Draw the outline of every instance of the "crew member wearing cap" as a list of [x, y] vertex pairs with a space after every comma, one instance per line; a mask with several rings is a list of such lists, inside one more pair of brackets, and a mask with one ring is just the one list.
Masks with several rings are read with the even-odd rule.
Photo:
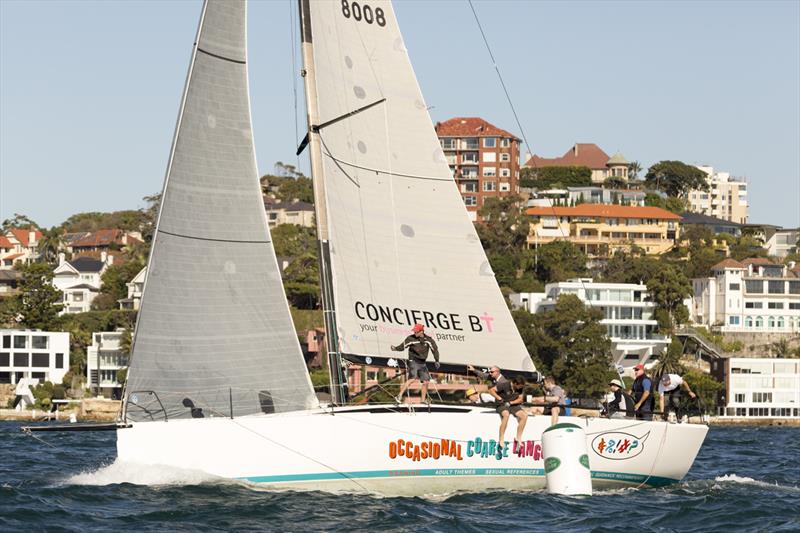
[[609, 383], [613, 399], [607, 403], [605, 413], [610, 418], [625, 418], [634, 416], [634, 402], [631, 396], [624, 391], [624, 386], [621, 380], [617, 379], [613, 379]]
[[[682, 418], [680, 406], [681, 398], [681, 388], [685, 389], [692, 399], [696, 398], [696, 394], [691, 390], [688, 384], [683, 378], [676, 374], [664, 374], [661, 378], [658, 387], [658, 392], [661, 394], [660, 399], [660, 410], [663, 414], [665, 420], [668, 419], [669, 410], [674, 409], [679, 420]], [[667, 401], [665, 407], [665, 396]]]
[[428, 386], [431, 378], [425, 362], [429, 352], [433, 352], [436, 370], [440, 368], [438, 347], [433, 339], [424, 333], [424, 326], [418, 322], [412, 329], [412, 334], [407, 337], [400, 345], [390, 347], [394, 351], [403, 351], [408, 349], [408, 360], [406, 365], [408, 373], [407, 380], [403, 385], [397, 398], [401, 402], [404, 394], [412, 382], [418, 379], [421, 383], [421, 401], [426, 402]]
[[467, 365], [468, 370], [484, 380], [488, 379], [493, 383], [488, 392], [499, 402], [495, 411], [502, 417], [499, 429], [499, 443], [504, 443], [504, 437], [509, 418], [512, 414], [517, 418], [518, 422], [516, 437], [516, 442], [521, 442], [528, 415], [522, 408], [523, 396], [523, 391], [525, 383], [523, 378], [517, 377], [511, 382], [501, 374], [500, 368], [495, 365], [490, 368], [488, 373], [478, 370], [473, 365]]
[[634, 366], [635, 379], [632, 386], [632, 394], [634, 401], [634, 409], [637, 419], [648, 420], [652, 420], [654, 404], [654, 397], [652, 393], [653, 383], [651, 379], [647, 376], [645, 368], [643, 364], [638, 364]]

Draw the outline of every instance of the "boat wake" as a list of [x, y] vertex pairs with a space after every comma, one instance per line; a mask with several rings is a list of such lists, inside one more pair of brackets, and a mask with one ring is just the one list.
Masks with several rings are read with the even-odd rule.
[[745, 476], [739, 476], [735, 474], [727, 474], [725, 475], [715, 477], [714, 482], [716, 482], [715, 487], [721, 488], [722, 484], [741, 484], [752, 485], [765, 488], [775, 489], [775, 488], [791, 492], [796, 492], [800, 493], [800, 487], [796, 486], [787, 486], [769, 482], [761, 481]]
[[128, 483], [137, 485], [156, 486], [174, 486], [197, 485], [211, 483], [216, 484], [234, 482], [200, 471], [160, 465], [147, 465], [136, 463], [118, 461], [93, 471], [84, 472], [70, 476], [62, 484], [69, 485], [103, 486]]

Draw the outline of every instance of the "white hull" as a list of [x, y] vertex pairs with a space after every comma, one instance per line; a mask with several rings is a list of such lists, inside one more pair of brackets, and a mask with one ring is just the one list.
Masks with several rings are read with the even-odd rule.
[[[495, 452], [499, 418], [493, 409], [474, 407], [391, 408], [362, 406], [337, 409], [334, 414], [321, 410], [235, 418], [194, 419], [135, 423], [131, 427], [118, 430], [118, 456], [121, 461], [198, 470], [226, 478], [246, 480], [280, 488], [311, 490], [374, 492], [387, 495], [431, 495], [463, 490], [527, 488], [536, 489], [545, 487], [544, 467], [540, 448], [542, 432], [550, 425], [550, 416], [529, 416], [523, 437], [525, 456], [517, 456], [511, 448], [500, 459]], [[585, 429], [594, 487], [659, 486], [680, 481], [689, 470], [708, 430], [707, 426], [595, 418], [561, 417], [560, 422], [576, 423]], [[504, 438], [513, 442], [517, 427], [515, 420], [510, 421]]]

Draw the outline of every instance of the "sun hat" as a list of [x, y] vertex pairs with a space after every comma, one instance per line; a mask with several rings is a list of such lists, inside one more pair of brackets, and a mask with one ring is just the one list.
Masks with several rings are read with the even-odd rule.
[[625, 388], [624, 387], [622, 383], [619, 379], [614, 379], [609, 382], [610, 385], [615, 385], [621, 388]]

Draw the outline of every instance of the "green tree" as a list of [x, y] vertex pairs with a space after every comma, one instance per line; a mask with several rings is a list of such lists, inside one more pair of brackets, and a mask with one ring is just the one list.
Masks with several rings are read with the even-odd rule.
[[120, 265], [109, 265], [101, 276], [102, 283], [99, 297], [107, 294], [107, 298], [112, 302], [111, 309], [116, 308], [116, 304], [118, 300], [126, 298], [128, 293], [127, 285], [145, 265], [141, 262], [137, 261], [129, 261]]
[[312, 309], [317, 307], [320, 295], [319, 280], [319, 272], [317, 258], [310, 254], [306, 254], [296, 258], [288, 265], [283, 274], [284, 287], [287, 298], [292, 305], [300, 309]]
[[142, 210], [143, 216], [141, 228], [140, 230], [145, 243], [149, 245], [152, 243], [153, 235], [154, 234], [161, 203], [161, 192], [143, 197], [143, 199], [148, 205]]
[[768, 253], [767, 250], [763, 248], [759, 240], [750, 235], [742, 235], [729, 245], [730, 249], [730, 257], [738, 261], [749, 258], [767, 257]]
[[541, 189], [551, 188], [555, 186], [566, 187], [591, 186], [591, 169], [585, 166], [563, 166], [561, 167], [524, 167], [520, 172], [520, 185], [523, 187], [529, 187]]
[[603, 187], [609, 189], [624, 189], [627, 185], [627, 181], [621, 177], [615, 176], [611, 176], [606, 178], [603, 183]]
[[643, 169], [638, 161], [631, 161], [628, 166], [628, 176], [629, 180], [637, 180], [639, 174]]
[[664, 264], [654, 277], [646, 281], [648, 290], [652, 299], [660, 309], [666, 311], [671, 319], [680, 323], [685, 322], [688, 317], [688, 311], [683, 303], [684, 299], [692, 295], [692, 287], [690, 282], [682, 271], [670, 264]]
[[11, 229], [19, 229], [23, 228], [26, 229], [31, 227], [38, 228], [39, 226], [35, 221], [23, 214], [14, 213], [14, 217], [3, 220], [2, 224], [0, 224], [0, 232], [4, 233]]
[[690, 369], [682, 375], [699, 399], [702, 407], [707, 411], [713, 413], [719, 393], [723, 391], [725, 387], [724, 383], [718, 382], [708, 374], [694, 369]]
[[45, 263], [32, 263], [21, 268], [22, 276], [19, 285], [19, 293], [9, 299], [7, 312], [16, 318], [23, 327], [48, 331], [58, 330], [60, 323], [59, 313], [63, 307], [63, 293], [52, 285], [53, 274], [52, 267]]
[[531, 356], [538, 369], [546, 374], [553, 375], [557, 382], [566, 387], [572, 395], [580, 397], [598, 397], [605, 391], [608, 380], [615, 375], [611, 367], [611, 343], [606, 334], [606, 327], [600, 323], [603, 314], [597, 309], [587, 307], [575, 295], [561, 295], [552, 310], [534, 315], [520, 309], [513, 313], [514, 319]]
[[317, 241], [314, 229], [292, 224], [282, 224], [270, 229], [274, 249], [277, 256], [282, 257], [295, 257], [307, 254], [317, 257]]
[[567, 241], [558, 240], [538, 246], [535, 251], [535, 270], [537, 278], [543, 282], [563, 281], [570, 278], [581, 276], [587, 273], [586, 263], [588, 258], [578, 247]]
[[648, 206], [658, 207], [676, 214], [681, 214], [687, 210], [687, 205], [684, 199], [676, 197], [670, 197], [664, 198], [657, 194], [653, 193], [646, 193], [645, 200], [645, 205]]
[[48, 263], [57, 263], [59, 250], [63, 247], [63, 230], [59, 227], [52, 227], [54, 228], [42, 230], [42, 236], [37, 245], [38, 250], [40, 254], [40, 259]]
[[684, 368], [681, 363], [681, 359], [683, 355], [683, 346], [679, 340], [673, 337], [671, 343], [665, 352], [659, 358], [657, 363], [653, 368], [652, 374], [657, 378], [662, 375], [671, 373], [680, 375], [684, 373]]
[[650, 167], [645, 177], [645, 183], [650, 187], [664, 192], [671, 197], [685, 197], [690, 190], [709, 190], [709, 185], [706, 180], [707, 174], [696, 167], [677, 161], [662, 161]]

